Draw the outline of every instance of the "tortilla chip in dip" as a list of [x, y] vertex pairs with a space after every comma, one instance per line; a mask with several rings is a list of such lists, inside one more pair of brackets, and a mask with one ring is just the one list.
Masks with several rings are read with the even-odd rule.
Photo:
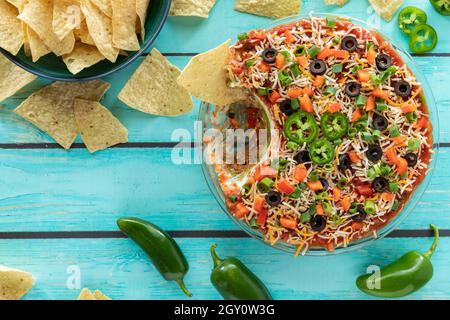
[[22, 25], [21, 21], [17, 18], [18, 14], [18, 10], [12, 5], [5, 0], [0, 0], [0, 47], [4, 49], [14, 55], [18, 53], [23, 44], [23, 32]]
[[55, 0], [53, 8], [53, 20], [52, 24], [53, 28], [53, 32], [57, 35], [60, 40], [62, 40], [70, 33], [80, 24], [81, 18], [79, 3], [79, 0]]
[[4, 55], [0, 54], [0, 101], [2, 101], [13, 95], [22, 88], [33, 81], [38, 77], [28, 72], [17, 66], [6, 58]]
[[81, 7], [82, 11], [86, 18], [86, 21], [89, 32], [96, 45], [98, 49], [102, 54], [106, 58], [113, 63], [116, 62], [119, 53], [119, 49], [115, 48], [113, 44], [113, 33], [112, 20], [107, 16], [98, 8], [92, 4], [90, 0], [81, 0]]
[[87, 288], [83, 288], [78, 297], [77, 300], [112, 300], [112, 299], [102, 293], [101, 291], [97, 290], [93, 293]]
[[298, 14], [301, 8], [301, 0], [236, 0], [235, 10], [246, 13], [278, 19], [284, 17]]
[[33, 124], [40, 129], [48, 134], [59, 144], [65, 149], [69, 149], [73, 143], [77, 135], [77, 130], [73, 107], [74, 98], [78, 98], [99, 101], [110, 85], [100, 80], [93, 81], [74, 83], [57, 82], [45, 87], [34, 93], [19, 105], [15, 110], [16, 113]]
[[53, 1], [49, 0], [34, 0], [28, 2], [24, 7], [18, 18], [25, 22], [30, 28], [32, 28], [50, 50], [58, 56], [60, 56], [71, 52], [74, 48], [75, 40], [73, 33], [67, 34], [61, 41], [53, 31]]
[[34, 284], [34, 280], [32, 274], [30, 273], [0, 265], [0, 300], [18, 300], [30, 290]]
[[169, 15], [174, 16], [196, 16], [204, 18], [208, 18], [210, 11], [215, 4], [217, 0], [173, 0], [171, 6], [170, 10]]
[[180, 74], [180, 70], [169, 62], [157, 49], [153, 49], [152, 51], [136, 71], [120, 93], [118, 98], [130, 107], [146, 113], [162, 116], [177, 116], [191, 111], [193, 107], [193, 102], [188, 92], [177, 84], [177, 79]]
[[126, 143], [128, 140], [128, 131], [112, 113], [98, 102], [78, 99], [75, 99], [74, 104], [74, 110], [77, 129], [81, 136], [83, 141], [87, 148], [91, 153], [108, 148], [108, 147], [122, 143]]
[[219, 105], [226, 105], [245, 99], [245, 93], [240, 89], [233, 89], [228, 86], [228, 76], [225, 68], [230, 58], [230, 49], [229, 51], [230, 39], [218, 47], [209, 51], [193, 57], [187, 66], [182, 72], [177, 81], [180, 86], [186, 89], [189, 93], [198, 98], [209, 103]]
[[138, 51], [140, 47], [139, 41], [136, 33], [137, 13], [136, 0], [116, 0], [112, 1], [111, 0], [113, 12], [112, 20], [113, 36], [113, 43], [114, 47], [120, 49], [130, 51]]
[[63, 56], [63, 60], [69, 70], [72, 74], [76, 74], [82, 71], [83, 69], [88, 68], [97, 63], [105, 59], [104, 57], [98, 50], [95, 46], [91, 46], [83, 43], [76, 43], [74, 50], [69, 54]]

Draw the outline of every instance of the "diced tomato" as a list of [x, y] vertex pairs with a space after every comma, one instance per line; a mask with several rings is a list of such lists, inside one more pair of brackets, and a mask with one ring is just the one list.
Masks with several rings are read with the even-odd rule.
[[300, 164], [296, 166], [293, 179], [297, 181], [298, 182], [303, 182], [306, 178], [308, 174], [307, 168], [302, 164]]
[[419, 118], [415, 125], [415, 128], [426, 128], [428, 125], [428, 118], [424, 116], [423, 116]]
[[323, 189], [323, 186], [320, 180], [316, 181], [312, 182], [313, 181], [307, 182], [307, 186], [312, 190], [314, 191], [318, 191]]
[[351, 122], [355, 122], [359, 120], [362, 116], [361, 110], [358, 107], [352, 114]]
[[277, 176], [278, 172], [277, 170], [269, 166], [261, 166], [256, 169], [253, 177], [255, 181], [260, 181], [265, 178], [268, 177], [273, 178]]
[[355, 151], [352, 151], [348, 152], [349, 157], [353, 164], [354, 163], [360, 163], [361, 161], [360, 157], [359, 157]]
[[388, 162], [392, 165], [394, 165], [398, 163], [399, 158], [397, 156], [395, 149], [391, 148], [386, 151], [386, 156], [388, 160]]
[[284, 55], [282, 54], [278, 54], [275, 61], [275, 65], [277, 69], [281, 69], [285, 64], [286, 61]]
[[277, 91], [273, 91], [269, 96], [269, 101], [272, 103], [276, 103], [281, 96]]
[[258, 123], [258, 119], [257, 118], [253, 116], [249, 116], [247, 120], [247, 124], [250, 129], [254, 129], [255, 128], [257, 123]]
[[257, 212], [261, 212], [262, 208], [263, 209], [265, 202], [265, 198], [261, 196], [255, 196], [254, 201], [254, 208]]
[[333, 56], [335, 52], [335, 50], [330, 48], [325, 48], [318, 54], [317, 59], [324, 60], [331, 56]]
[[303, 89], [303, 93], [309, 96], [309, 97], [313, 97], [314, 96], [314, 92], [310, 87], [306, 87], [304, 88]]
[[354, 231], [356, 231], [361, 230], [364, 226], [365, 225], [361, 222], [357, 222], [355, 221], [351, 223], [351, 226]]
[[339, 188], [335, 187], [333, 189], [333, 201], [335, 202], [339, 201], [339, 200], [341, 196], [341, 190]]
[[304, 68], [308, 68], [307, 67], [309, 63], [308, 58], [305, 56], [300, 56], [296, 58], [297, 63]]
[[390, 99], [389, 98], [389, 91], [385, 91], [380, 89], [375, 89], [372, 94], [374, 97], [386, 100]]
[[280, 221], [281, 226], [288, 229], [295, 230], [297, 226], [297, 221], [293, 219], [283, 218], [281, 218]]
[[416, 111], [416, 107], [413, 105], [409, 104], [406, 104], [401, 107], [402, 114], [403, 113], [408, 113]]
[[288, 30], [287, 29], [284, 33], [286, 38], [286, 43], [291, 44], [295, 42], [295, 39], [291, 32]]
[[302, 88], [296, 87], [292, 87], [288, 89], [287, 94], [290, 98], [297, 98], [303, 94], [303, 92]]
[[350, 53], [348, 51], [344, 50], [335, 50], [334, 54], [333, 55], [335, 58], [340, 59], [346, 60], [347, 59], [350, 57]]
[[259, 211], [258, 219], [257, 217], [256, 223], [261, 226], [264, 226], [266, 222], [268, 213], [266, 209], [265, 211], [264, 208], [260, 213]]
[[397, 137], [391, 138], [391, 139], [395, 144], [399, 144], [404, 143], [407, 139], [407, 137], [405, 136], [399, 136]]
[[365, 70], [359, 70], [358, 73], [358, 78], [360, 82], [365, 83], [369, 82], [370, 78], [370, 74], [369, 71], [364, 69]]
[[317, 88], [321, 88], [323, 86], [325, 81], [325, 77], [321, 76], [316, 76], [312, 84], [313, 84], [313, 86]]
[[369, 65], [374, 65], [375, 63], [376, 56], [376, 52], [374, 47], [372, 44], [369, 49], [367, 54], [367, 58]]
[[338, 103], [332, 103], [328, 108], [328, 112], [332, 113], [339, 112], [341, 109], [341, 105]]
[[355, 190], [358, 194], [362, 196], [369, 197], [373, 196], [373, 190], [371, 185], [367, 183], [365, 183], [356, 187]]
[[403, 158], [398, 158], [398, 160], [396, 164], [397, 166], [397, 171], [399, 175], [402, 175], [406, 173], [408, 169], [408, 165], [407, 161]]
[[234, 216], [239, 219], [240, 219], [247, 215], [250, 211], [243, 203], [238, 203], [235, 207], [234, 212]]
[[293, 185], [290, 184], [287, 180], [283, 179], [284, 180], [280, 180], [277, 184], [277, 190], [285, 194], [289, 195], [293, 193], [296, 189]]
[[265, 40], [266, 36], [266, 34], [264, 30], [254, 30], [250, 32], [248, 36], [249, 38], [250, 39]]
[[385, 201], [389, 202], [394, 200], [395, 198], [395, 194], [388, 192], [384, 192], [383, 194], [382, 192], [381, 198]]
[[272, 67], [268, 64], [264, 62], [261, 62], [259, 66], [260, 67], [258, 67], [261, 72], [270, 72], [271, 68]]
[[367, 99], [365, 107], [366, 111], [371, 111], [375, 109], [375, 97], [372, 95]]
[[313, 105], [311, 100], [309, 96], [306, 94], [304, 94], [302, 98], [300, 100], [300, 105], [301, 107], [304, 111], [313, 113], [314, 111]]
[[322, 215], [322, 216], [324, 215], [324, 211], [322, 205], [320, 204], [316, 204], [316, 214], [318, 215]]
[[351, 206], [351, 202], [349, 197], [344, 197], [341, 201], [341, 205], [346, 212], [348, 212]]

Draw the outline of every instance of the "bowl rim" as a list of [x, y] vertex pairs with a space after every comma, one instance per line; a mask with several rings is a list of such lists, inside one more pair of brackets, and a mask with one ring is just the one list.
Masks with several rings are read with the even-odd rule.
[[[425, 93], [429, 117], [432, 122], [432, 149], [433, 151], [427, 173], [422, 181], [409, 196], [409, 198], [400, 212], [395, 215], [390, 221], [377, 230], [377, 238], [370, 235], [349, 243], [347, 247], [338, 247], [332, 253], [322, 248], [311, 248], [303, 255], [310, 256], [327, 256], [345, 253], [366, 247], [378, 240], [383, 238], [396, 229], [400, 224], [406, 220], [419, 203], [429, 186], [433, 175], [437, 166], [439, 155], [440, 131], [439, 112], [433, 92], [427, 78], [425, 76], [410, 53], [389, 36], [363, 20], [346, 15], [311, 11], [309, 14], [303, 14], [287, 17], [273, 21], [269, 24], [261, 28], [268, 29], [284, 24], [304, 19], [313, 18], [339, 17], [349, 19], [354, 22], [369, 30], [378, 32], [385, 40], [389, 41], [390, 45], [408, 60], [404, 62], [408, 67], [412, 68], [415, 75], [419, 80]], [[219, 205], [226, 214], [237, 226], [251, 237], [256, 239], [268, 246], [275, 248], [281, 251], [293, 254], [298, 247], [284, 242], [278, 242], [273, 245], [267, 243], [259, 230], [255, 230], [246, 224], [234, 217], [228, 210], [225, 204], [222, 189], [217, 187], [212, 179], [211, 166], [208, 166], [205, 161], [202, 161], [202, 171], [207, 183], [208, 187]], [[207, 108], [212, 105], [202, 101], [199, 113], [198, 120], [203, 123], [203, 130], [205, 130], [204, 122]]]
[[115, 65], [110, 69], [104, 72], [94, 75], [82, 77], [76, 77], [76, 75], [72, 75], [72, 77], [66, 77], [50, 75], [45, 72], [41, 71], [29, 66], [7, 51], [0, 47], [0, 52], [8, 59], [16, 65], [21, 68], [39, 77], [54, 81], [71, 82], [78, 82], [96, 80], [108, 76], [126, 68], [133, 63], [145, 53], [154, 42], [159, 35], [168, 18], [172, 0], [163, 0], [161, 5], [165, 6], [163, 10], [163, 17], [156, 29], [154, 33], [133, 56], [126, 60], [121, 64]]

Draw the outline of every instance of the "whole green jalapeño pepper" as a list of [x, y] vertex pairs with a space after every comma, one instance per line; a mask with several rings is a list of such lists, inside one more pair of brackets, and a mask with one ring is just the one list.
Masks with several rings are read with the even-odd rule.
[[347, 117], [343, 113], [339, 112], [333, 113], [325, 113], [322, 118], [320, 124], [325, 137], [332, 141], [338, 140], [347, 134], [349, 125]]
[[174, 239], [167, 233], [153, 224], [137, 218], [123, 218], [117, 220], [117, 224], [122, 232], [136, 242], [147, 254], [150, 258], [152, 262], [164, 278], [168, 281], [176, 281], [182, 290], [187, 296], [191, 297], [192, 295], [187, 289], [184, 283], [184, 277], [189, 269], [188, 262]]
[[332, 143], [325, 139], [318, 139], [320, 140], [316, 140], [313, 144], [311, 144], [309, 152], [311, 160], [316, 164], [320, 165], [324, 165], [330, 163], [334, 159], [335, 153], [335, 149]]
[[436, 10], [438, 12], [443, 15], [448, 16], [450, 15], [450, 0], [430, 0], [431, 3]]
[[217, 246], [216, 244], [211, 247], [211, 254], [214, 264], [211, 276], [211, 282], [225, 300], [273, 300], [268, 290], [258, 277], [247, 268], [242, 262], [235, 258], [228, 258], [223, 260], [218, 257], [215, 250]]
[[416, 7], [408, 6], [401, 10], [398, 17], [398, 23], [399, 27], [404, 33], [409, 35], [416, 26], [421, 24], [425, 24], [427, 21], [427, 14], [422, 10]]
[[309, 144], [314, 141], [318, 134], [319, 129], [316, 123], [313, 115], [307, 112], [302, 111], [294, 114], [289, 117], [286, 121], [284, 127], [284, 131], [286, 138], [298, 144], [302, 144], [305, 143]]
[[374, 274], [363, 275], [356, 279], [356, 286], [365, 293], [373, 296], [385, 298], [399, 298], [410, 294], [416, 291], [425, 285], [432, 278], [433, 272], [433, 267], [430, 259], [436, 248], [439, 236], [439, 232], [436, 226], [430, 225], [434, 231], [435, 235], [434, 241], [429, 251], [424, 254], [415, 251], [409, 252], [396, 261], [381, 269], [378, 275]]

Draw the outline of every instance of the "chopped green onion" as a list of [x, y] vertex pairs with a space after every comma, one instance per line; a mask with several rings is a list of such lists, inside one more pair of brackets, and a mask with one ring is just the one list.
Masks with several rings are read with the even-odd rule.
[[364, 107], [366, 105], [367, 97], [363, 96], [364, 95], [360, 95], [356, 98], [355, 103], [355, 105], [358, 107]]
[[374, 167], [371, 167], [367, 172], [367, 177], [372, 180], [376, 178], [377, 176], [377, 175], [376, 171]]
[[398, 127], [397, 126], [393, 126], [390, 130], [389, 133], [390, 137], [394, 138], [400, 136], [400, 132]]
[[369, 142], [373, 140], [373, 139], [372, 135], [368, 132], [361, 132], [361, 138], [364, 140]]
[[342, 223], [342, 217], [337, 214], [335, 214], [331, 216], [331, 219], [334, 224], [339, 225]]
[[298, 66], [298, 63], [297, 65], [296, 63], [291, 66], [291, 70], [292, 74], [296, 77], [300, 76], [302, 73]]
[[325, 164], [323, 167], [324, 170], [329, 171], [333, 171], [334, 167], [332, 163], [327, 163], [329, 164]]
[[312, 171], [309, 175], [309, 179], [311, 182], [315, 182], [319, 180], [319, 175], [316, 171]]
[[323, 90], [322, 92], [324, 96], [336, 95], [335, 94], [337, 93], [338, 89], [332, 86], [326, 86]]
[[245, 63], [246, 68], [249, 68], [253, 66], [254, 65], [254, 61], [252, 60], [247, 60]]
[[384, 176], [390, 176], [392, 173], [392, 169], [388, 164], [384, 163], [383, 162], [380, 166], [380, 174]]
[[297, 99], [292, 99], [291, 102], [291, 106], [293, 110], [298, 110], [300, 107], [299, 100]]
[[375, 140], [379, 140], [381, 137], [381, 132], [378, 130], [374, 130], [372, 133], [372, 139]]
[[319, 54], [321, 50], [317, 47], [314, 46], [312, 47], [308, 50], [308, 55], [312, 58], [316, 58], [318, 54]]
[[258, 183], [257, 187], [259, 191], [263, 193], [267, 193], [273, 186], [275, 182], [271, 179], [266, 177]]
[[293, 141], [289, 141], [286, 145], [286, 147], [290, 150], [294, 151], [298, 149], [298, 144]]
[[280, 81], [284, 86], [288, 86], [293, 81], [289, 75], [286, 71], [284, 71], [278, 74], [278, 78]]
[[238, 199], [236, 195], [231, 195], [230, 194], [229, 199], [232, 203], [235, 203], [237, 200]]
[[302, 182], [303, 183], [300, 183], [297, 187], [301, 190], [303, 191], [307, 189], [307, 187], [306, 183]]
[[260, 87], [262, 88], [258, 88], [257, 92], [259, 96], [265, 96], [270, 94], [273, 90], [270, 88]]
[[332, 29], [336, 27], [336, 19], [333, 17], [327, 17], [326, 19], [327, 27], [332, 28]]
[[410, 112], [406, 114], [406, 119], [410, 122], [416, 122], [418, 118], [418, 117], [417, 113], [413, 112]]
[[340, 189], [344, 189], [347, 185], [348, 181], [349, 180], [345, 178], [341, 178], [337, 183], [337, 187]]
[[334, 36], [332, 41], [334, 45], [335, 44], [336, 45], [340, 43], [341, 42], [341, 38], [338, 36]]
[[376, 209], [375, 207], [375, 203], [373, 201], [369, 200], [367, 201], [366, 201], [364, 206], [364, 210], [367, 214], [371, 214], [375, 213]]
[[288, 160], [284, 159], [280, 159], [278, 163], [278, 169], [280, 170], [284, 170], [289, 162]]
[[310, 211], [308, 211], [306, 212], [301, 214], [300, 219], [300, 223], [305, 223], [310, 221], [313, 215]]
[[324, 200], [328, 197], [328, 193], [326, 192], [321, 192], [315, 195], [315, 200]]
[[290, 196], [290, 198], [295, 199], [301, 198], [300, 197], [302, 193], [302, 190], [298, 188], [296, 188], [296, 189]]
[[244, 33], [240, 33], [238, 36], [238, 40], [243, 41], [241, 40], [246, 40], [248, 38], [248, 34], [245, 32]]
[[290, 53], [287, 51], [282, 51], [281, 53], [284, 57], [286, 61], [290, 61], [291, 57], [290, 58]]
[[392, 211], [397, 211], [399, 209], [400, 203], [398, 200], [395, 200], [391, 208]]
[[242, 193], [241, 191], [242, 196], [246, 197], [248, 196], [252, 186], [249, 184], [245, 184], [242, 188]]
[[415, 139], [410, 139], [408, 142], [408, 150], [413, 151], [415, 151], [419, 149], [421, 144], [420, 141], [421, 140]]
[[305, 54], [306, 53], [306, 49], [304, 45], [300, 45], [302, 46], [298, 46], [294, 51], [294, 54], [297, 56], [301, 56]]
[[358, 207], [357, 203], [352, 203], [350, 208], [349, 211], [350, 214], [355, 214], [357, 211]]
[[389, 185], [389, 191], [393, 193], [396, 193], [399, 189], [398, 183], [396, 182], [390, 182]]
[[352, 68], [352, 73], [354, 74], [359, 73], [357, 72], [363, 69], [363, 66], [359, 65], [357, 65]]
[[358, 131], [355, 127], [350, 127], [352, 128], [349, 128], [348, 132], [348, 136], [351, 138], [355, 137]]
[[335, 64], [332, 68], [332, 72], [335, 73], [339, 73], [343, 71], [343, 64]]
[[376, 111], [381, 112], [388, 110], [388, 107], [384, 100], [380, 99], [376, 99]]
[[254, 216], [250, 221], [249, 223], [251, 228], [254, 229], [258, 229], [261, 227], [256, 223], [256, 219]]

